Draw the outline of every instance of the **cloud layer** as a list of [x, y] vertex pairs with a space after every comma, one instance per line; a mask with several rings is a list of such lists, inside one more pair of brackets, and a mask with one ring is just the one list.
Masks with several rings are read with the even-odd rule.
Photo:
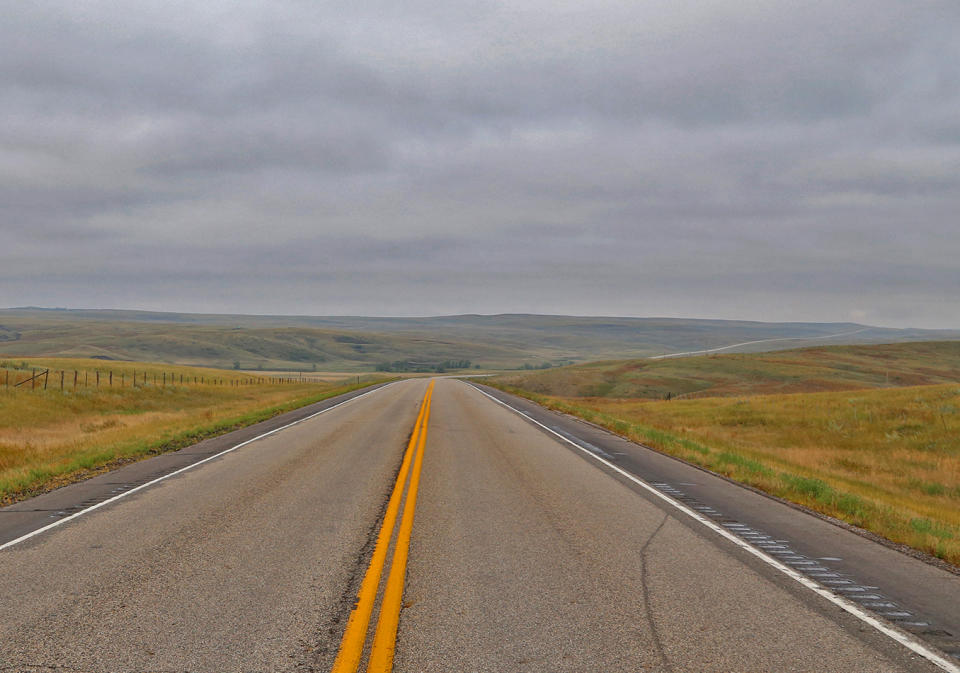
[[953, 1], [905, 4], [891, 1], [730, 3], [725, 1], [440, 3], [320, 3], [276, 0], [269, 2], [6, 3], [0, 35], [0, 304], [315, 314], [412, 314], [512, 312], [687, 316], [779, 320], [855, 320], [897, 326], [960, 327], [960, 41], [960, 5]]

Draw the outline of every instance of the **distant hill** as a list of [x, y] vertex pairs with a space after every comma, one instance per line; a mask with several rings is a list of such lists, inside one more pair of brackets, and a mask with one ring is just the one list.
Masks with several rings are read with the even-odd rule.
[[535, 393], [559, 397], [653, 399], [811, 392], [821, 392], [936, 384], [960, 382], [960, 341], [872, 345], [827, 346], [762, 353], [710, 355], [676, 359], [608, 361], [497, 377], [497, 381]]
[[960, 339], [960, 331], [880, 328], [850, 323], [775, 323], [691, 319], [553, 316], [516, 314], [447, 316], [412, 318], [225, 315], [135, 311], [20, 308], [0, 310], [0, 356], [87, 356], [230, 367], [237, 363], [244, 368], [366, 371], [388, 362], [435, 367], [450, 361], [468, 361], [486, 368], [542, 367], [604, 359], [638, 358], [685, 351], [713, 349], [744, 342], [762, 341], [732, 349], [736, 352], [772, 350], [822, 343], [888, 343], [927, 340]]

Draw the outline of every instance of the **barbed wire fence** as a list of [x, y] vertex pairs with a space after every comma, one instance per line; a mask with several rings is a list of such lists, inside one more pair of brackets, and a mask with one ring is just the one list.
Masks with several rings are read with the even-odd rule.
[[149, 370], [75, 369], [30, 368], [4, 366], [0, 368], [0, 388], [9, 392], [56, 390], [64, 392], [90, 389], [204, 386], [221, 386], [240, 387], [256, 385], [285, 385], [317, 382], [300, 372], [289, 376], [212, 376], [206, 373], [192, 374], [182, 372]]

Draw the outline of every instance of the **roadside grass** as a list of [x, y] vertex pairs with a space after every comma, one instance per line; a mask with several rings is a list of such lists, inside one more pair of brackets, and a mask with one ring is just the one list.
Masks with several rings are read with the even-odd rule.
[[629, 438], [731, 478], [925, 552], [960, 566], [960, 385], [954, 384], [845, 392], [726, 397], [667, 401], [546, 396], [493, 380], [493, 385], [533, 400], [549, 408], [575, 415]]
[[[27, 365], [19, 370], [21, 380], [32, 368], [70, 371], [88, 373], [100, 370], [102, 386], [59, 387], [59, 376], [44, 389], [0, 387], [0, 503], [7, 504], [144, 457], [182, 448], [198, 441], [265, 420], [272, 416], [387, 379], [372, 375], [346, 377], [336, 381], [279, 383], [272, 379], [256, 379], [242, 372], [140, 363], [61, 359], [20, 360], [0, 362], [0, 373], [4, 364]], [[131, 385], [133, 372], [147, 374], [147, 384]], [[162, 382], [162, 371], [178, 383], [153, 384], [154, 373]], [[114, 376], [114, 386], [107, 386], [110, 370]], [[120, 387], [121, 372], [126, 385]]]

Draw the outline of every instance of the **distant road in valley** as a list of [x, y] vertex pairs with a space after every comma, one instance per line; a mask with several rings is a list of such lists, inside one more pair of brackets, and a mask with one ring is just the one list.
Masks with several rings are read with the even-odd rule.
[[795, 337], [762, 339], [737, 343], [715, 348], [674, 353], [663, 354], [649, 357], [649, 359], [663, 359], [688, 356], [701, 355], [729, 350], [740, 347], [758, 344], [767, 343], [791, 341], [813, 341], [831, 339], [854, 335], [874, 329], [869, 327], [852, 331], [843, 332], [835, 334], [811, 337]]
[[382, 628], [389, 600], [377, 601], [359, 643], [360, 670], [366, 670], [372, 642], [382, 639], [394, 671], [815, 672], [960, 672], [960, 577], [815, 517], [578, 421], [473, 382], [439, 378], [427, 398], [428, 379], [413, 379], [334, 399], [245, 430], [124, 468], [0, 510], [0, 671], [331, 671], [345, 646], [345, 625], [357, 621], [357, 596], [365, 577], [376, 576], [379, 522], [396, 520], [381, 582], [403, 549], [402, 600], [395, 636]]

